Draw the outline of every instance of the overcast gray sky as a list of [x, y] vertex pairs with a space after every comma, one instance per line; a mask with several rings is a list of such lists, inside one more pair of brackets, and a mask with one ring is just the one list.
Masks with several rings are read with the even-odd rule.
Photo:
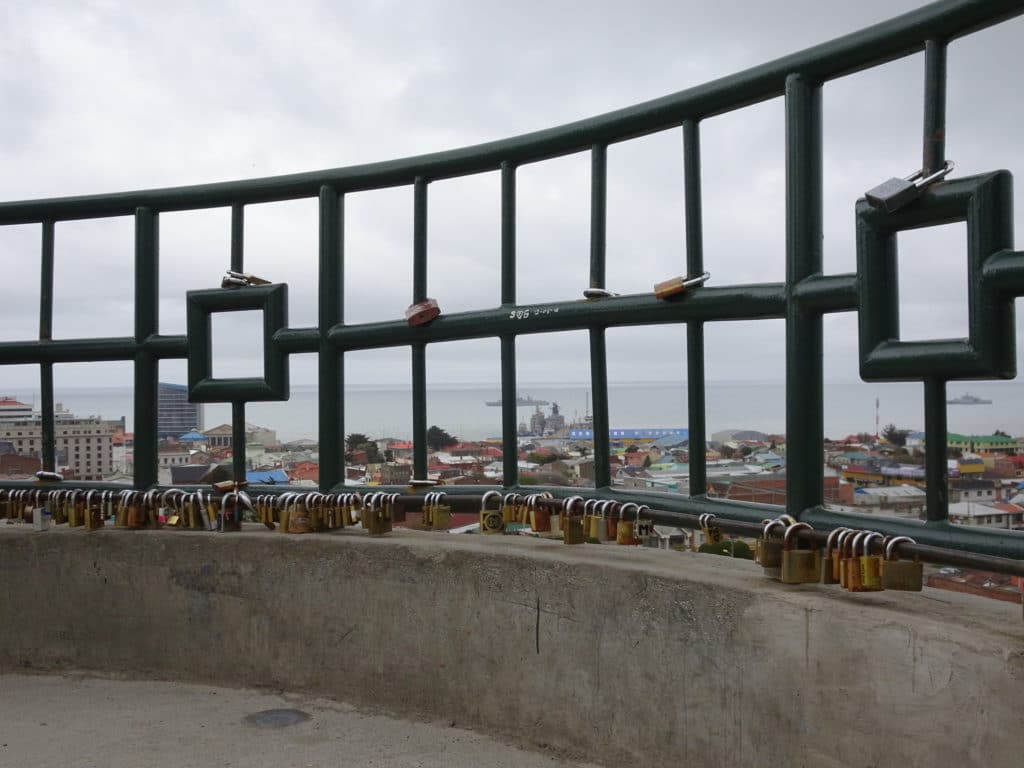
[[[921, 5], [915, 0], [656, 1], [625, 3], [360, 0], [356, 2], [149, 2], [9, 0], [0, 6], [0, 104], [0, 199], [11, 200], [170, 186], [314, 170], [454, 148], [553, 126], [694, 86], [880, 21]], [[784, 107], [778, 99], [702, 123], [706, 258], [715, 285], [784, 279]], [[853, 203], [869, 186], [915, 169], [920, 161], [923, 55], [919, 55], [827, 85], [825, 92], [826, 273], [855, 269]], [[673, 130], [609, 149], [608, 285], [621, 292], [639, 292], [682, 271], [681, 135]], [[960, 176], [1000, 168], [1024, 170], [1018, 54], [1024, 23], [1018, 19], [950, 46], [948, 151]], [[519, 171], [519, 296], [522, 303], [579, 298], [588, 278], [589, 156], [579, 155], [525, 167]], [[498, 304], [499, 178], [490, 174], [430, 186], [430, 292], [448, 312]], [[132, 231], [129, 219], [58, 224], [55, 337], [130, 335], [132, 326]], [[346, 205], [346, 321], [398, 319], [411, 299], [412, 192], [405, 188], [349, 196]], [[966, 334], [964, 228], [957, 226], [901, 237], [901, 304], [904, 338], [958, 337]], [[246, 210], [247, 270], [290, 285], [290, 325], [316, 323], [316, 201], [308, 200]], [[161, 333], [183, 333], [186, 289], [215, 287], [229, 262], [229, 212], [216, 210], [161, 216]], [[708, 374], [711, 379], [782, 378], [785, 337], [781, 321], [711, 325], [707, 330]], [[39, 227], [0, 227], [0, 252], [6, 278], [0, 287], [0, 339], [31, 339], [37, 332]], [[683, 328], [639, 328], [609, 332], [609, 374], [613, 380], [681, 380], [686, 366]], [[520, 340], [520, 380], [552, 381], [551, 363], [564, 363], [566, 381], [587, 379], [587, 349], [580, 334]], [[429, 381], [497, 382], [497, 340], [431, 346], [428, 352]], [[826, 377], [857, 378], [855, 314], [826, 318]], [[349, 382], [408, 381], [408, 349], [350, 355]], [[217, 342], [217, 375], [252, 373], [255, 345]], [[58, 366], [59, 384], [116, 385], [102, 365]], [[36, 369], [23, 365], [0, 372], [7, 389], [38, 385]], [[315, 356], [292, 356], [293, 383], [315, 383]], [[184, 379], [184, 363], [164, 365], [161, 378]], [[216, 338], [240, 326], [217, 320]]]

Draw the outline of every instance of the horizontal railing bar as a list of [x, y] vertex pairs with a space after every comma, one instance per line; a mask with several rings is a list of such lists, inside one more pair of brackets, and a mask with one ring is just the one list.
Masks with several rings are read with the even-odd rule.
[[54, 363], [133, 360], [138, 347], [133, 337], [110, 337], [102, 338], [50, 340], [0, 342], [0, 365], [41, 363], [46, 362]]
[[186, 358], [188, 354], [188, 343], [186, 334], [179, 335], [152, 335], [145, 339], [142, 346], [145, 350], [160, 359]]
[[779, 319], [785, 314], [785, 287], [779, 283], [697, 289], [675, 300], [665, 301], [655, 298], [653, 294], [640, 294], [593, 300], [584, 300], [477, 310], [441, 316], [426, 326], [410, 327], [404, 320], [333, 327], [327, 337], [341, 349], [350, 350], [407, 345], [416, 341], [434, 342], [595, 328], [675, 323], [691, 321]]
[[0, 204], [0, 225], [133, 214], [140, 205], [160, 212], [279, 201], [318, 196], [321, 185], [331, 185], [342, 193], [411, 184], [418, 176], [430, 181], [498, 170], [504, 161], [517, 165], [583, 151], [596, 144], [622, 141], [682, 125], [684, 119], [698, 120], [783, 95], [786, 77], [794, 71], [820, 83], [921, 51], [928, 39], [951, 40], [1024, 13], [1020, 0], [948, 0], [934, 3], [873, 26], [718, 80], [613, 112], [513, 138], [442, 152], [383, 162], [271, 177], [189, 186]]
[[273, 340], [283, 352], [291, 354], [300, 353], [312, 353], [319, 352], [320, 332], [318, 328], [293, 328], [281, 329], [274, 334]]
[[817, 275], [802, 280], [793, 287], [792, 297], [806, 308], [822, 312], [844, 312], [857, 310], [859, 305], [857, 278], [855, 273], [832, 275]]

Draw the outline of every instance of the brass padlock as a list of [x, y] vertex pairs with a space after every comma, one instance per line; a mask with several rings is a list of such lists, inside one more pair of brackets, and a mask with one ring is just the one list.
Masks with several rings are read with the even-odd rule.
[[716, 516], [712, 513], [702, 513], [699, 517], [699, 524], [706, 544], [719, 544], [722, 540], [722, 533], [720, 528], [712, 522]]
[[434, 503], [432, 519], [432, 526], [434, 530], [446, 531], [450, 529], [452, 514], [451, 506], [447, 502], [447, 495], [443, 492], [435, 492], [434, 497]]
[[517, 511], [516, 507], [517, 501], [520, 497], [519, 494], [511, 493], [504, 495], [502, 506], [502, 516], [503, 530], [508, 530], [508, 526], [517, 522]]
[[862, 541], [862, 553], [860, 559], [860, 581], [861, 591], [881, 591], [883, 588], [881, 580], [881, 571], [882, 553], [872, 555], [870, 552], [871, 542], [876, 539], [885, 541], [881, 533], [874, 532], [868, 532]]
[[861, 573], [860, 552], [861, 544], [868, 531], [859, 531], [844, 542], [844, 556], [841, 563], [845, 574], [845, 581], [843, 585], [848, 591], [855, 592], [865, 591], [861, 584]]
[[604, 543], [609, 540], [606, 516], [606, 512], [610, 505], [614, 503], [610, 500], [602, 500], [596, 504], [592, 514], [590, 528], [588, 532], [588, 539], [600, 543]]
[[584, 504], [582, 497], [574, 496], [566, 499], [563, 515], [563, 537], [564, 543], [569, 545], [582, 544], [586, 542], [583, 522], [584, 518], [582, 511], [577, 512]]
[[914, 540], [907, 536], [897, 536], [888, 540], [885, 545], [885, 558], [881, 563], [881, 581], [884, 589], [903, 591], [923, 591], [923, 564], [917, 555], [911, 560], [900, 560], [896, 548], [901, 543], [916, 544]]
[[532, 531], [537, 532], [549, 532], [551, 529], [551, 519], [550, 510], [545, 506], [539, 503], [543, 496], [539, 494], [533, 494], [528, 497], [527, 504], [530, 516], [530, 523]]
[[763, 529], [760, 544], [760, 562], [765, 576], [777, 580], [781, 579], [781, 572], [783, 545], [781, 538], [777, 540], [769, 538], [771, 531], [777, 527], [785, 529], [786, 524], [780, 517], [766, 523]]
[[836, 548], [837, 540], [842, 533], [851, 529], [841, 527], [832, 530], [827, 536], [824, 556], [822, 561], [821, 576], [821, 583], [829, 585], [838, 584], [840, 580], [839, 567], [839, 553]]
[[287, 506], [287, 532], [294, 534], [304, 534], [312, 532], [312, 527], [310, 522], [308, 510], [306, 506], [306, 498], [304, 494], [293, 493], [288, 495]]
[[799, 522], [787, 527], [783, 537], [783, 547], [780, 578], [781, 583], [793, 584], [817, 583], [820, 577], [821, 567], [820, 550], [812, 545], [810, 549], [801, 549], [796, 547], [797, 531], [802, 530], [813, 530], [810, 524]]
[[70, 504], [67, 508], [68, 527], [79, 527], [84, 525], [84, 520], [82, 498], [82, 492], [77, 490], [71, 491]]
[[[635, 537], [636, 528], [635, 524], [640, 508], [638, 504], [631, 502], [626, 502], [620, 509], [620, 515], [616, 524], [616, 543], [620, 545], [635, 545], [640, 543]], [[634, 519], [629, 519], [631, 511]]]
[[482, 496], [479, 523], [479, 529], [482, 534], [499, 534], [503, 532], [504, 528], [504, 521], [502, 508], [488, 509], [488, 504], [492, 499], [501, 500], [502, 496], [498, 491], [488, 491]]
[[385, 534], [393, 530], [394, 507], [400, 497], [397, 493], [392, 494], [374, 493], [364, 508], [364, 524], [369, 534], [376, 536]]
[[652, 519], [644, 516], [644, 512], [650, 513], [650, 507], [646, 505], [640, 505], [636, 513], [636, 519], [634, 525], [634, 539], [636, 544], [644, 544], [648, 538], [654, 536], [654, 523]]

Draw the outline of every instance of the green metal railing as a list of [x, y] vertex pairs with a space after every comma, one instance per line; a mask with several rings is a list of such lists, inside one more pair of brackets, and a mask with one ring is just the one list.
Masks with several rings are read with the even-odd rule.
[[[190, 400], [232, 402], [235, 477], [244, 476], [245, 402], [288, 399], [288, 355], [319, 353], [320, 486], [327, 491], [344, 481], [344, 362], [347, 351], [408, 345], [412, 358], [414, 477], [426, 478], [426, 348], [429, 343], [484, 337], [500, 338], [504, 484], [517, 487], [516, 339], [519, 335], [586, 329], [589, 333], [594, 421], [595, 495], [646, 501], [676, 513], [712, 512], [736, 520], [759, 521], [771, 508], [709, 500], [704, 452], [691, 452], [690, 497], [611, 490], [605, 331], [618, 325], [687, 324], [689, 430], [692, 446], [705, 445], [704, 324], [710, 321], [784, 319], [786, 324], [787, 511], [817, 527], [866, 523], [863, 517], [830, 512], [824, 508], [822, 327], [824, 313], [858, 311], [862, 378], [873, 381], [916, 380], [925, 383], [928, 522], [870, 518], [873, 528], [912, 535], [921, 543], [1024, 559], [1024, 535], [949, 525], [945, 452], [947, 380], [1015, 377], [1014, 298], [1024, 293], [1024, 253], [1013, 252], [1011, 178], [1005, 171], [935, 184], [919, 201], [892, 215], [858, 202], [858, 273], [822, 274], [822, 87], [828, 81], [924, 50], [926, 66], [922, 169], [927, 173], [944, 166], [946, 51], [949, 41], [1024, 13], [1021, 0], [946, 0], [836, 40], [711, 83], [594, 118], [506, 140], [408, 159], [277, 177], [175, 188], [0, 204], [0, 225], [41, 224], [42, 272], [39, 340], [0, 343], [0, 364], [40, 365], [45, 469], [54, 469], [53, 365], [72, 361], [134, 361], [135, 488], [147, 488], [157, 483], [157, 368], [160, 360], [188, 358]], [[577, 152], [591, 153], [590, 287], [604, 288], [608, 145], [677, 127], [683, 138], [686, 259], [679, 269], [691, 275], [703, 273], [700, 121], [781, 95], [786, 101], [786, 282], [704, 287], [667, 302], [648, 294], [532, 305], [516, 303], [516, 177], [519, 166]], [[403, 320], [353, 325], [344, 323], [344, 203], [346, 194], [396, 186], [413, 186], [413, 303], [427, 298], [427, 219], [430, 182], [498, 170], [501, 175], [501, 306], [442, 316], [427, 326], [409, 327]], [[244, 218], [246, 205], [315, 197], [319, 198], [319, 314], [317, 327], [287, 328], [287, 286], [189, 292], [187, 335], [158, 334], [159, 216], [163, 212], [231, 207], [231, 269], [244, 271]], [[135, 218], [135, 329], [131, 337], [53, 340], [52, 330], [55, 222], [127, 215]], [[964, 341], [899, 342], [894, 254], [897, 231], [953, 221], [968, 223], [971, 335]], [[266, 375], [261, 379], [210, 378], [210, 313], [263, 308]]]

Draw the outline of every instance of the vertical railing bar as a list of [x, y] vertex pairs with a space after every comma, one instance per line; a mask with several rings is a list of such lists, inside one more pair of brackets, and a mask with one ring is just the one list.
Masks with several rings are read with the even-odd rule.
[[922, 170], [927, 176], [943, 167], [945, 163], [946, 97], [947, 46], [945, 41], [927, 40], [925, 47], [925, 70]]
[[237, 484], [246, 481], [246, 439], [245, 400], [234, 400], [232, 404], [232, 477]]
[[[704, 350], [704, 323], [700, 321], [687, 322], [687, 371], [689, 450], [689, 493], [693, 496], [705, 495], [707, 488], [706, 447], [707, 440], [706, 425], [705, 361]], [[699, 121], [686, 119], [683, 125], [684, 185], [686, 271], [691, 277], [704, 272], [703, 247], [701, 167]]]
[[[54, 284], [54, 262], [55, 224], [53, 220], [47, 220], [42, 223], [39, 340], [43, 341], [52, 339], [53, 298]], [[45, 362], [40, 365], [41, 414], [41, 454], [42, 468], [47, 471], [55, 471], [56, 463], [53, 372], [53, 363]]]
[[926, 512], [926, 519], [930, 522], [947, 520], [949, 501], [948, 493], [947, 442], [947, 422], [946, 383], [943, 379], [929, 378], [924, 381], [925, 431]]
[[344, 356], [328, 340], [327, 333], [330, 328], [343, 321], [344, 297], [344, 197], [333, 188], [324, 184], [319, 191], [319, 302], [318, 319], [320, 335], [318, 369], [319, 401], [319, 487], [324, 492], [345, 480], [344, 369]]
[[[503, 480], [504, 486], [511, 487], [518, 484], [517, 395], [516, 338], [513, 333], [500, 336], [501, 373]], [[516, 266], [516, 166], [506, 161], [501, 165], [501, 304], [506, 305], [515, 305], [517, 299]]]
[[[415, 342], [411, 345], [412, 371], [413, 468], [414, 479], [427, 479], [426, 408], [426, 343]], [[427, 297], [428, 180], [418, 176], [414, 182], [413, 273], [413, 303], [424, 301]]]
[[786, 315], [786, 416], [787, 462], [791, 470], [786, 473], [787, 512], [797, 517], [806, 510], [823, 505], [824, 460], [822, 448], [824, 433], [823, 395], [823, 326], [821, 313], [802, 307], [791, 297], [799, 282], [822, 271], [823, 212], [822, 207], [822, 130], [821, 87], [798, 74], [787, 76], [785, 93], [786, 129], [786, 281], [788, 295]]
[[158, 289], [159, 267], [159, 214], [147, 207], [138, 207], [135, 216], [135, 257], [134, 261], [135, 283], [135, 340], [137, 347], [134, 363], [134, 485], [138, 488], [147, 488], [157, 483], [158, 439], [157, 431], [158, 377], [159, 359], [141, 346], [148, 337], [158, 332], [159, 293]]
[[606, 224], [607, 202], [607, 145], [603, 143], [593, 144], [591, 151], [591, 203], [590, 264], [590, 288], [604, 288], [606, 279]]
[[244, 272], [244, 204], [240, 203], [234, 203], [231, 208], [231, 271]]
[[595, 488], [606, 488], [611, 486], [610, 465], [610, 439], [609, 402], [607, 380], [607, 361], [605, 328], [591, 328], [589, 333], [590, 351], [591, 382], [593, 402], [594, 482]]
[[[611, 487], [610, 468], [609, 411], [607, 376], [607, 358], [605, 328], [590, 328], [589, 338], [590, 342], [591, 385], [593, 401], [594, 467], [595, 488]], [[590, 288], [605, 288], [606, 271], [607, 146], [604, 142], [591, 146]]]

